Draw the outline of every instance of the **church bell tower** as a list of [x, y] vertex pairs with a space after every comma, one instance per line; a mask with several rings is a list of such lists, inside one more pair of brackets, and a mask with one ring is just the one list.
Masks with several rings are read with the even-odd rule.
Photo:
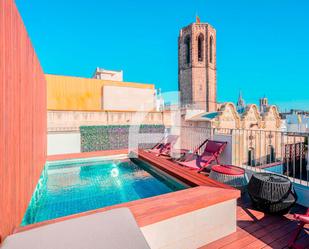
[[216, 31], [209, 23], [201, 23], [198, 16], [196, 22], [181, 29], [178, 40], [178, 82], [180, 94], [181, 104], [185, 106], [203, 110], [207, 112], [213, 112], [217, 110], [216, 89]]

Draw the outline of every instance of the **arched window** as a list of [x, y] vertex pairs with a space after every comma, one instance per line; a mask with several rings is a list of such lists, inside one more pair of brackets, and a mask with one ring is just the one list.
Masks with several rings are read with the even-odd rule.
[[203, 48], [204, 47], [203, 44], [204, 38], [202, 34], [201, 33], [198, 37], [198, 61], [202, 62], [203, 60], [203, 51], [204, 53]]
[[255, 159], [254, 148], [250, 147], [252, 148], [249, 148], [248, 153], [248, 166], [255, 166]]
[[275, 150], [273, 146], [272, 145], [268, 145], [267, 150], [267, 164], [272, 163], [276, 161], [275, 156]]
[[185, 39], [185, 49], [186, 63], [189, 64], [191, 60], [191, 53], [190, 55], [191, 51], [190, 52], [191, 48], [191, 40], [189, 36], [188, 35]]
[[210, 36], [209, 49], [210, 64], [211, 63], [213, 63], [213, 38], [214, 37]]

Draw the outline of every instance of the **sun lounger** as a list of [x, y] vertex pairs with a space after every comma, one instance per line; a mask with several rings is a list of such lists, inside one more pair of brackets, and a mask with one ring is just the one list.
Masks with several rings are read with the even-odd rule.
[[[203, 171], [206, 167], [207, 167], [214, 161], [216, 161], [218, 165], [220, 163], [218, 158], [223, 151], [227, 143], [227, 142], [216, 141], [207, 139], [190, 155], [183, 161], [179, 161], [178, 163], [182, 166], [184, 166], [198, 171], [199, 172]], [[205, 146], [204, 150], [199, 155], [199, 151], [203, 146]]]

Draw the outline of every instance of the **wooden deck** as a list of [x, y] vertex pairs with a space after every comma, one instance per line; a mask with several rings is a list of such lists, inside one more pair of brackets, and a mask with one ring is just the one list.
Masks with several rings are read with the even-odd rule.
[[163, 157], [159, 157], [151, 153], [147, 152], [143, 150], [139, 150], [138, 155], [139, 159], [150, 163], [157, 168], [177, 178], [188, 185], [193, 187], [198, 186], [204, 186], [217, 187], [226, 189], [235, 190], [235, 189], [225, 184], [220, 183], [214, 180], [209, 178], [202, 174], [195, 171], [179, 165], [178, 164]]
[[[245, 248], [252, 248], [256, 249], [265, 248], [288, 248], [288, 243], [293, 233], [297, 227], [297, 223], [293, 218], [293, 213], [305, 213], [306, 210], [302, 207], [298, 206], [295, 207], [290, 214], [283, 216], [277, 216], [267, 215], [262, 212], [254, 210], [251, 205], [250, 198], [246, 195], [238, 200], [237, 211], [237, 231], [234, 233], [226, 237], [204, 246], [199, 249], [207, 249], [228, 248], [232, 249]], [[227, 188], [227, 186], [214, 181], [203, 175], [195, 172], [186, 168], [180, 167], [174, 163], [163, 158], [157, 157], [149, 153], [143, 151], [139, 151], [139, 157], [144, 160], [148, 161], [152, 164], [172, 175], [177, 175], [178, 178], [183, 177], [186, 181], [190, 181], [192, 185], [200, 185], [213, 186]], [[299, 238], [299, 243], [305, 248], [309, 248], [309, 226], [307, 226], [308, 231], [303, 231]]]
[[[238, 201], [237, 212], [237, 231], [232, 234], [214, 242], [201, 247], [200, 249], [215, 249], [220, 248], [229, 249], [244, 248], [248, 249], [250, 248], [259, 249], [263, 248], [267, 249], [272, 248], [277, 249], [288, 248], [288, 243], [292, 235], [295, 231], [297, 227], [297, 223], [293, 218], [293, 213], [305, 213], [306, 210], [302, 207], [298, 206], [292, 209], [291, 213], [284, 216], [277, 216], [267, 215], [262, 212], [254, 210], [251, 206], [248, 196], [244, 196]], [[307, 231], [302, 231], [297, 242], [304, 248], [309, 248], [309, 226], [306, 226]]]

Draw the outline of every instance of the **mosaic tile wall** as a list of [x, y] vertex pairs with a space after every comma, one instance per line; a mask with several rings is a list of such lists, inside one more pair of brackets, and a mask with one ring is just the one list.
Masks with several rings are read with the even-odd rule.
[[28, 225], [26, 224], [31, 224], [35, 222], [35, 214], [36, 208], [42, 197], [43, 199], [46, 195], [47, 189], [48, 173], [47, 170], [48, 170], [46, 165], [43, 170], [37, 185], [30, 202], [24, 217], [22, 221], [21, 226]]
[[[134, 127], [126, 125], [113, 125], [111, 126], [84, 126], [80, 127], [81, 141], [81, 151], [84, 152], [108, 150], [124, 149], [128, 148], [129, 142], [129, 128], [138, 129], [138, 127]], [[161, 125], [141, 125], [139, 128], [139, 133], [144, 134], [153, 134], [162, 133], [162, 138], [165, 130], [165, 126]], [[151, 143], [144, 144], [140, 144], [138, 148], [150, 148], [154, 145]]]

